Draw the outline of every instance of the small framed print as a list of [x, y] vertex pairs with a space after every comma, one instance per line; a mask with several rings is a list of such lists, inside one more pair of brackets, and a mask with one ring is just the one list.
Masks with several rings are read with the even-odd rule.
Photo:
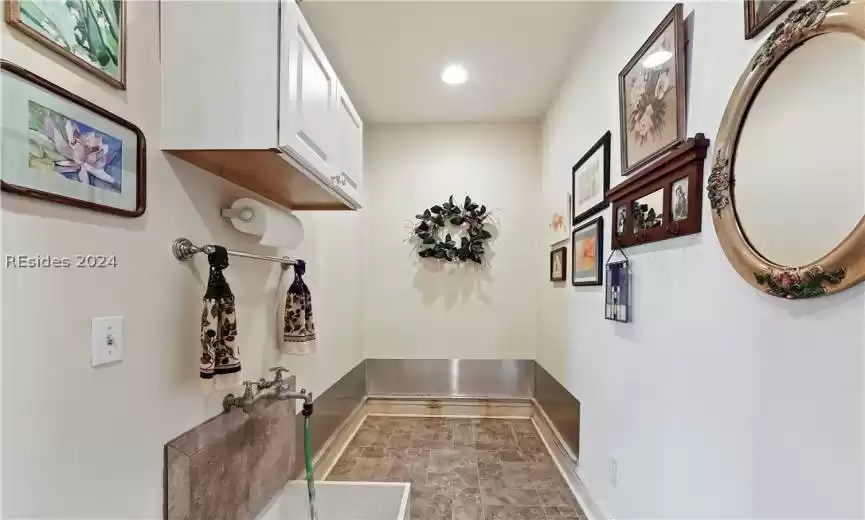
[[745, 36], [746, 40], [751, 39], [757, 36], [782, 13], [795, 4], [795, 0], [744, 0]]
[[688, 188], [689, 180], [688, 176], [674, 182], [671, 187], [671, 199], [672, 216], [671, 220], [675, 222], [684, 220], [688, 218], [688, 212], [689, 200], [688, 202], [689, 192]]
[[603, 210], [609, 204], [606, 194], [610, 187], [610, 152], [611, 132], [607, 131], [580, 159], [572, 168], [572, 190], [571, 209], [572, 223], [575, 224]]
[[607, 273], [606, 284], [605, 313], [605, 318], [609, 320], [623, 322], [629, 322], [631, 318], [630, 296], [631, 282], [630, 264], [628, 260], [609, 263], [606, 268]]
[[566, 281], [567, 262], [566, 264], [566, 247], [561, 247], [551, 251], [550, 256], [550, 281], [555, 282]]
[[549, 226], [549, 235], [550, 245], [554, 246], [566, 241], [570, 238], [571, 216], [571, 193], [567, 193], [567, 197], [562, 197], [561, 202], [550, 204], [554, 208], [551, 212]]
[[638, 199], [633, 202], [633, 231], [635, 235], [639, 235], [655, 228], [660, 228], [663, 224], [665, 212], [664, 209], [664, 190], [661, 188]]
[[0, 88], [3, 92], [0, 108], [3, 114], [0, 147], [0, 187], [5, 191], [50, 201], [128, 217], [140, 217], [146, 209], [146, 147], [144, 135], [137, 126], [17, 65], [4, 61], [0, 64]]
[[602, 285], [603, 274], [602, 270], [603, 242], [603, 217], [599, 217], [574, 229], [572, 233], [572, 286], [585, 286]]
[[627, 221], [628, 207], [623, 205], [624, 206], [619, 206], [616, 210], [616, 230], [615, 232], [616, 236], [623, 236], [626, 231]]

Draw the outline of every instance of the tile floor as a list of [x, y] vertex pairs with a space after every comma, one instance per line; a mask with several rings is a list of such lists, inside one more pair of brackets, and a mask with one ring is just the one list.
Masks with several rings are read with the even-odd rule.
[[413, 520], [523, 520], [586, 519], [531, 422], [525, 419], [460, 419], [370, 416], [364, 422], [329, 475], [327, 480], [362, 481], [411, 481], [411, 515]]

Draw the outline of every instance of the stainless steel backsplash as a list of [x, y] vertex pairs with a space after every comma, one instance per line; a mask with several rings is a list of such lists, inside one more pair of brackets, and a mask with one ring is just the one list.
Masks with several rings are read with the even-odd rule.
[[[366, 376], [365, 361], [361, 362], [326, 390], [316, 397], [313, 403], [314, 409], [311, 421], [312, 440], [311, 442], [313, 454], [317, 453], [329, 438], [333, 435], [365, 397]], [[298, 414], [295, 426], [295, 463], [291, 472], [292, 476], [304, 471], [303, 432], [304, 425], [302, 415]]]
[[573, 453], [573, 457], [576, 461], [579, 455], [580, 419], [580, 402], [572, 395], [540, 365], [535, 363], [535, 380], [534, 397], [536, 401], [546, 414], [555, 427], [561, 439]]
[[531, 398], [534, 392], [535, 360], [471, 359], [366, 359], [366, 391], [368, 396], [405, 396]]

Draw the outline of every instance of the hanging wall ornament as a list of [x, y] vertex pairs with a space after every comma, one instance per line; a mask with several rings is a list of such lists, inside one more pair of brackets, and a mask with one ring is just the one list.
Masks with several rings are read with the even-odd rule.
[[485, 258], [485, 244], [492, 236], [489, 230], [485, 228], [490, 214], [485, 205], [479, 204], [466, 195], [463, 205], [455, 204], [452, 194], [448, 200], [440, 205], [435, 205], [418, 214], [412, 228], [412, 238], [418, 241], [418, 255], [422, 258], [432, 258], [448, 262], [472, 262], [483, 265]]
[[616, 250], [612, 250], [606, 264], [605, 319], [621, 322], [630, 322], [632, 313], [631, 300], [631, 262], [625, 251], [621, 250], [625, 260], [616, 262], [609, 262]]

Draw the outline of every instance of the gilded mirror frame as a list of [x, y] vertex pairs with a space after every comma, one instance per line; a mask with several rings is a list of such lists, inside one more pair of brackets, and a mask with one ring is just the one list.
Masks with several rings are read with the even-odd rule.
[[842, 291], [865, 279], [865, 215], [842, 242], [818, 260], [803, 266], [784, 266], [763, 257], [746, 238], [737, 215], [733, 190], [735, 155], [738, 140], [749, 109], [769, 75], [793, 50], [814, 37], [831, 32], [846, 33], [857, 36], [865, 45], [865, 2], [848, 0], [812, 0], [790, 12], [787, 18], [777, 26], [761, 45], [736, 84], [723, 116], [716, 141], [716, 149], [707, 188], [714, 226], [724, 253], [737, 272], [751, 285], [767, 294], [788, 299], [809, 298]]

